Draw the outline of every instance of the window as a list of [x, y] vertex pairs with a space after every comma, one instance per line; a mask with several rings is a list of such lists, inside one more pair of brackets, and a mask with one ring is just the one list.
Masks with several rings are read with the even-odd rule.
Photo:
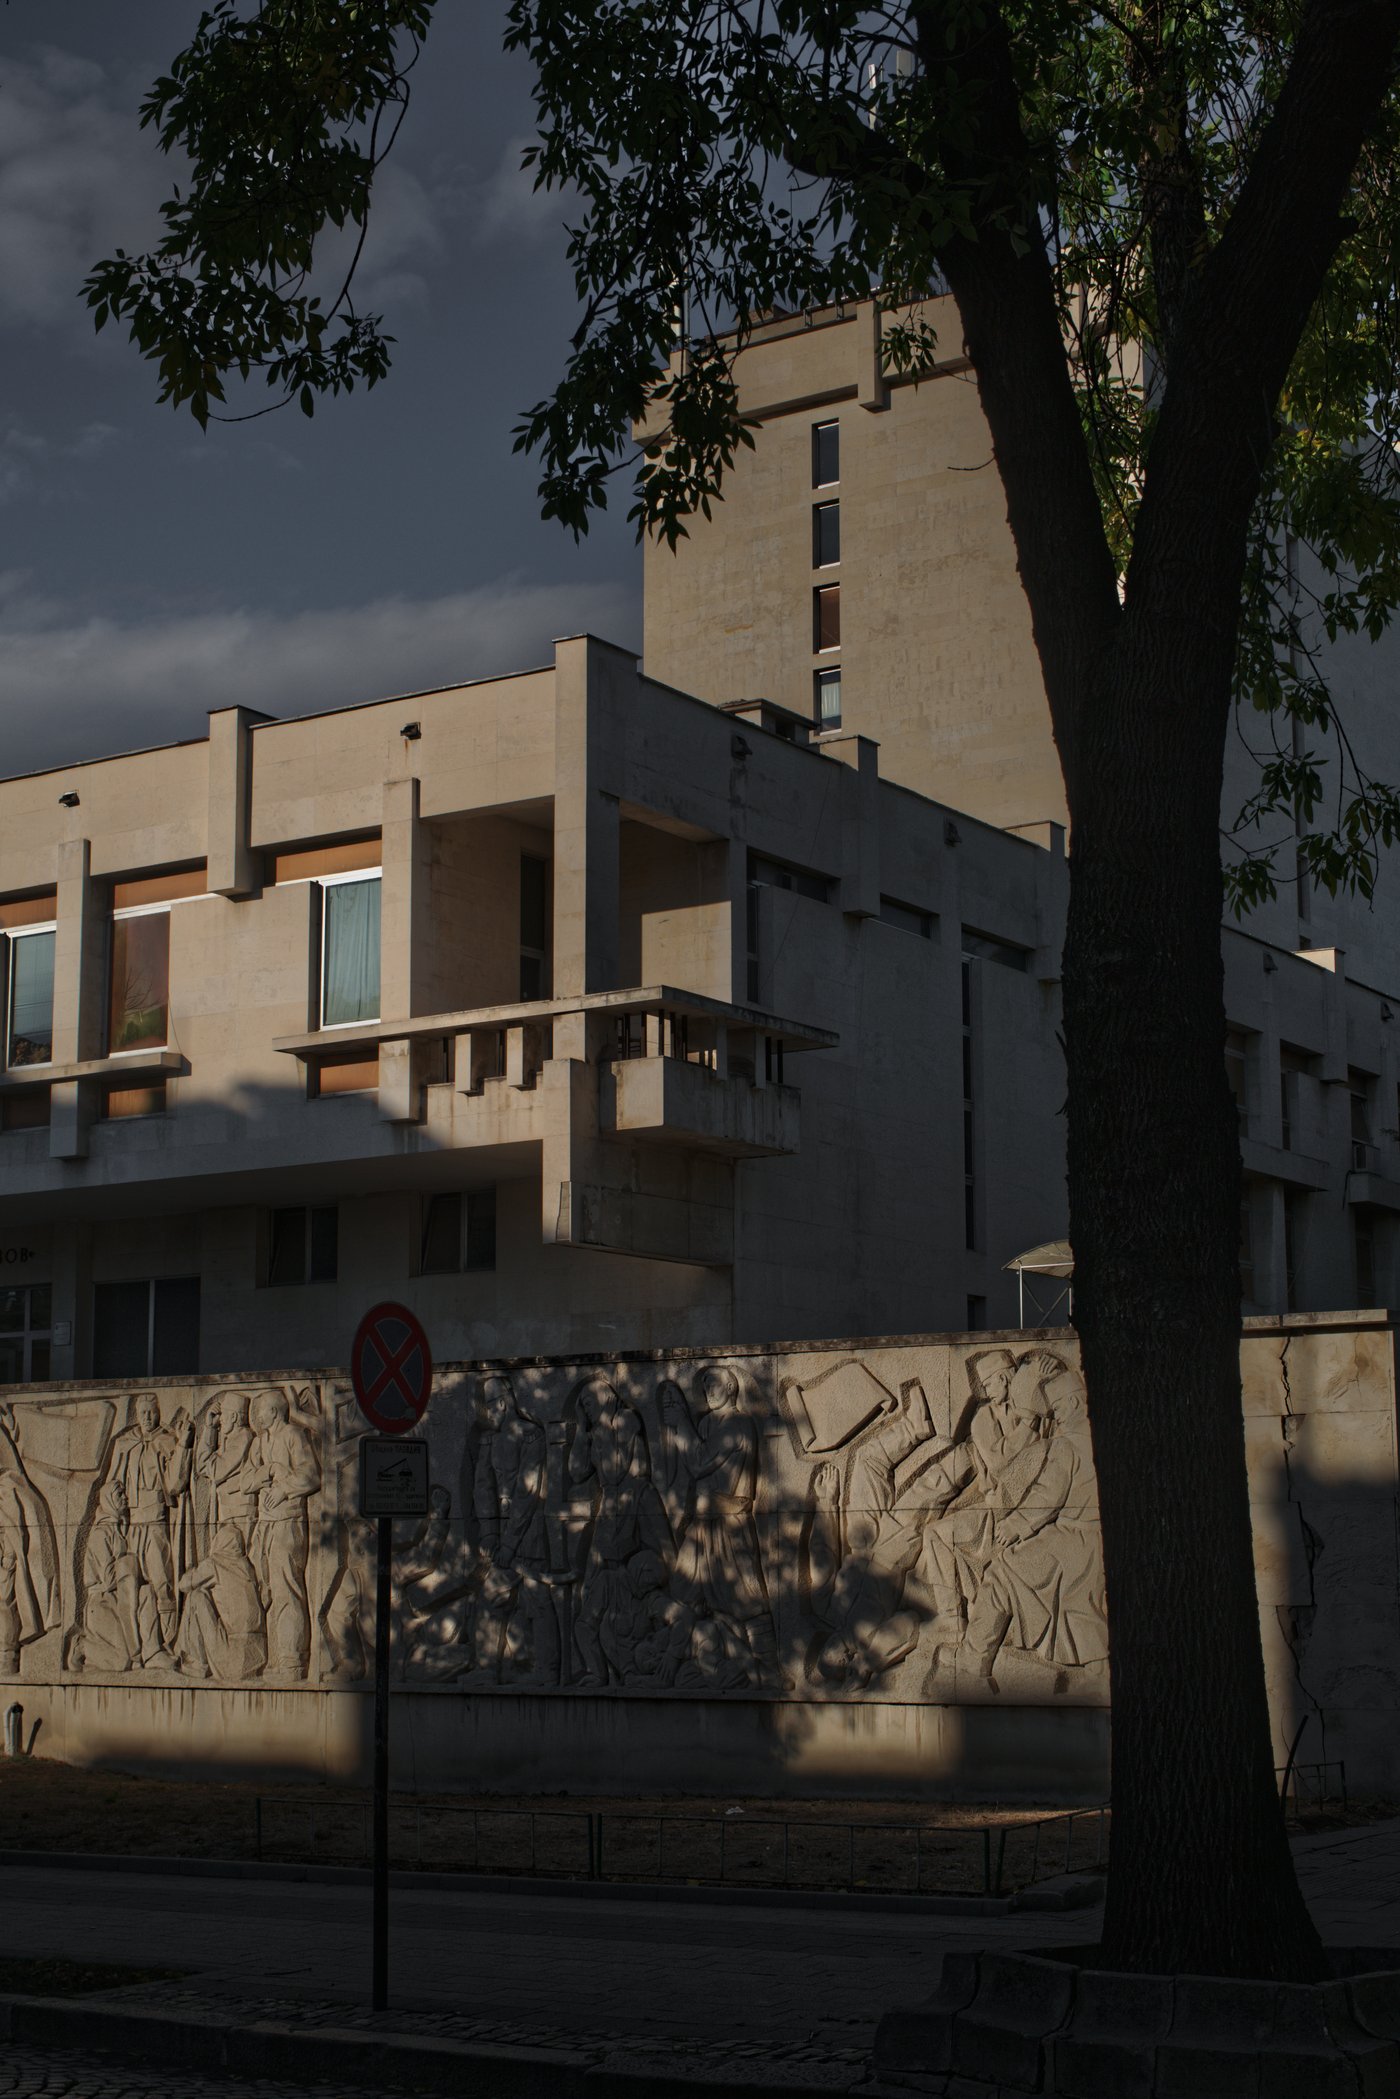
[[1353, 1170], [1366, 1171], [1375, 1163], [1371, 1134], [1371, 1096], [1374, 1082], [1369, 1076], [1352, 1068], [1348, 1074], [1350, 1097], [1351, 1166]]
[[817, 587], [813, 592], [813, 649], [820, 652], [839, 648], [841, 639], [840, 603], [840, 585], [835, 583]]
[[881, 896], [879, 914], [881, 921], [907, 932], [928, 939], [932, 937], [933, 917], [931, 913], [900, 903], [889, 897]]
[[840, 561], [840, 504], [834, 501], [816, 505], [813, 510], [813, 566], [819, 568], [838, 565]]
[[322, 913], [320, 1026], [343, 1026], [378, 1018], [380, 1005], [380, 903], [381, 881], [379, 876], [347, 875], [322, 879]]
[[1305, 1209], [1306, 1197], [1301, 1191], [1285, 1190], [1284, 1206], [1285, 1311], [1298, 1311], [1305, 1233]]
[[109, 999], [108, 1052], [113, 1055], [166, 1046], [168, 1036], [169, 946], [170, 915], [168, 909], [155, 908], [114, 915], [111, 929]]
[[986, 1297], [979, 1295], [968, 1295], [966, 1301], [966, 1330], [971, 1331], [979, 1331], [986, 1327]]
[[379, 1059], [377, 1051], [366, 1055], [355, 1053], [319, 1058], [307, 1066], [308, 1098], [322, 1098], [377, 1089], [379, 1082]]
[[840, 480], [839, 447], [839, 422], [833, 420], [815, 424], [812, 429], [812, 484], [818, 488], [833, 485]]
[[1255, 1266], [1253, 1216], [1253, 1197], [1251, 1185], [1246, 1181], [1241, 1195], [1239, 1246], [1239, 1261], [1242, 1299], [1247, 1306], [1256, 1303]]
[[45, 1381], [50, 1377], [51, 1315], [51, 1287], [47, 1283], [0, 1288], [0, 1385]]
[[831, 883], [826, 876], [757, 854], [750, 854], [749, 881], [754, 883], [793, 891], [824, 903], [830, 901]]
[[51, 1062], [53, 1035], [52, 1026], [55, 932], [50, 928], [11, 935], [9, 945], [7, 1062], [12, 1068]]
[[1280, 1114], [1281, 1148], [1292, 1151], [1299, 1144], [1302, 1127], [1303, 1083], [1311, 1074], [1313, 1059], [1305, 1052], [1284, 1044], [1280, 1050]]
[[137, 1087], [114, 1087], [107, 1089], [102, 1098], [101, 1108], [104, 1119], [124, 1119], [164, 1113], [167, 1106], [166, 1082], [163, 1078], [149, 1085]]
[[814, 717], [818, 730], [831, 730], [841, 727], [842, 709], [841, 669], [837, 668], [818, 670], [814, 675]]
[[0, 1097], [0, 1129], [6, 1132], [48, 1126], [51, 1119], [51, 1100], [49, 1087], [35, 1087]]
[[496, 1265], [496, 1192], [494, 1187], [466, 1193], [446, 1193], [429, 1196], [424, 1205], [419, 1267], [422, 1275], [493, 1270]]
[[267, 1279], [269, 1285], [294, 1285], [334, 1281], [338, 1272], [338, 1212], [335, 1205], [288, 1207], [270, 1212]]
[[98, 1284], [93, 1293], [93, 1375], [99, 1378], [189, 1373], [199, 1369], [199, 1280], [196, 1276]]
[[961, 1009], [962, 1031], [964, 1192], [965, 1247], [970, 1250], [975, 1249], [977, 1237], [976, 1138], [974, 1096], [974, 957], [964, 952], [961, 967]]
[[1358, 1308], [1370, 1308], [1377, 1302], [1376, 1232], [1373, 1212], [1359, 1207], [1353, 1215], [1353, 1227], [1356, 1304]]
[[525, 1001], [541, 999], [548, 995], [547, 944], [549, 862], [537, 856], [521, 855], [520, 867], [520, 998]]
[[1242, 1127], [1247, 1123], [1247, 1100], [1248, 1038], [1242, 1030], [1227, 1029], [1225, 1046], [1225, 1068], [1227, 1081], [1235, 1101], [1238, 1118]]
[[1031, 958], [1031, 950], [995, 937], [986, 935], [964, 926], [962, 930], [962, 949], [965, 956], [996, 962], [1000, 965], [1023, 973], [1028, 970]]

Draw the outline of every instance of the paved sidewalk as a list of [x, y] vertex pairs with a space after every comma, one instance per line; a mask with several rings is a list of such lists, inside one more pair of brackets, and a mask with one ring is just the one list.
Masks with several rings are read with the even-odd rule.
[[[185, 1968], [183, 1982], [141, 1985], [81, 2003], [152, 2020], [154, 2077], [107, 2070], [19, 2041], [0, 2061], [0, 2095], [196, 2097], [280, 2099], [278, 2055], [246, 2082], [205, 2082], [158, 2052], [181, 2033], [236, 2028], [282, 2037], [287, 2063], [316, 2064], [319, 2049], [350, 2048], [346, 2063], [392, 2037], [404, 2050], [467, 2051], [481, 2093], [522, 2089], [505, 2070], [532, 2058], [547, 2091], [555, 2064], [558, 2088], [652, 2092], [673, 2079], [701, 2090], [857, 2092], [866, 2081], [873, 2028], [886, 2008], [916, 2002], [932, 1988], [942, 1951], [968, 1945], [1019, 1947], [1093, 1943], [1098, 1910], [958, 1916], [816, 1909], [780, 1899], [761, 1907], [552, 1893], [527, 1887], [481, 1891], [421, 1884], [392, 1890], [392, 2012], [377, 2021], [367, 2011], [369, 1892], [365, 1886], [7, 1864], [3, 1869], [0, 1952]], [[1400, 1948], [1400, 1819], [1295, 1841], [1301, 1876], [1313, 1911], [1330, 1943]], [[355, 2079], [343, 2068], [336, 2087], [350, 2099]]]

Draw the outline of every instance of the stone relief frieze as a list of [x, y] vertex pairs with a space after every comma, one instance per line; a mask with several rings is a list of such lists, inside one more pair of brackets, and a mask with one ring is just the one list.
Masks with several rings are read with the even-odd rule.
[[[1106, 1700], [1106, 1633], [1096, 1497], [1080, 1376], [1066, 1352], [932, 1344], [580, 1366], [555, 1362], [440, 1373], [428, 1419], [431, 1487], [428, 1514], [395, 1525], [392, 1591], [394, 1667], [407, 1682], [471, 1693], [915, 1702]], [[192, 1384], [51, 1400], [21, 1396], [0, 1412], [0, 1675], [23, 1680], [351, 1688], [373, 1676], [376, 1532], [355, 1511], [359, 1415], [343, 1382]]]

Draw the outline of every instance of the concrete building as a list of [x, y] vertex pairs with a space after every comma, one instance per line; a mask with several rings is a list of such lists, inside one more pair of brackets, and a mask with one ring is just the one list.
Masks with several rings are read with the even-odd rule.
[[[875, 742], [765, 703], [717, 708], [655, 683], [618, 650], [583, 637], [559, 644], [554, 668], [285, 723], [233, 709], [212, 716], [208, 738], [0, 783], [0, 902], [8, 999], [0, 1107], [0, 1253], [7, 1308], [0, 1367], [8, 1381], [341, 1363], [364, 1306], [388, 1294], [416, 1307], [441, 1359], [1006, 1326], [1020, 1311], [1009, 1259], [1064, 1232], [1056, 978], [1066, 879], [1060, 827], [1003, 831], [882, 777]], [[1232, 1067], [1245, 1121], [1248, 1305], [1271, 1312], [1393, 1297], [1400, 1178], [1392, 1009], [1331, 951], [1288, 952], [1227, 932]]]

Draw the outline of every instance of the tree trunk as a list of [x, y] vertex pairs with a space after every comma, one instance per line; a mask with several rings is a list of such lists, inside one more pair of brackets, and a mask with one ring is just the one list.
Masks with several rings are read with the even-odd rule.
[[1322, 1970], [1320, 1945], [1297, 1888], [1276, 1789], [1252, 1556], [1239, 1369], [1241, 1172], [1236, 1108], [1225, 1075], [1218, 810], [1229, 697], [1229, 647], [1193, 645], [1190, 634], [1126, 619], [1089, 708], [1071, 793], [1071, 886], [1064, 977], [1070, 1227], [1076, 1262], [1075, 1301], [1098, 1476], [1111, 1633], [1113, 1852], [1104, 1934], [1105, 1964], [1125, 1970], [1314, 1979]]

